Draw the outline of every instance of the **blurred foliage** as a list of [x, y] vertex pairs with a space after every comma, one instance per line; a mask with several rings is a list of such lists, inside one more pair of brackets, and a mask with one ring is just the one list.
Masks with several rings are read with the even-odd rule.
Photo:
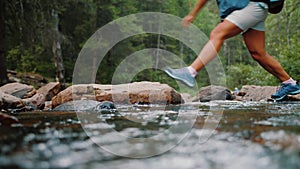
[[[196, 0], [87, 0], [66, 0], [62, 1], [56, 0], [5, 0], [5, 14], [7, 51], [6, 54], [8, 69], [24, 72], [29, 72], [38, 73], [46, 77], [55, 78], [55, 69], [52, 51], [52, 42], [54, 37], [53, 24], [53, 19], [50, 11], [55, 10], [58, 12], [60, 21], [59, 25], [59, 29], [62, 39], [62, 50], [67, 83], [72, 81], [73, 69], [78, 55], [85, 43], [93, 33], [103, 26], [112, 21], [121, 17], [140, 12], [161, 12], [183, 17], [188, 14], [196, 2]], [[300, 41], [299, 43], [300, 30], [299, 17], [300, 19], [299, 1], [294, 0], [286, 1], [285, 9], [279, 14], [269, 16], [266, 23], [267, 47], [269, 53], [279, 60], [290, 75], [296, 79], [300, 79], [300, 61], [299, 57], [300, 51]], [[184, 60], [186, 64], [190, 64], [198, 55], [179, 41], [166, 36], [161, 36], [153, 34], [145, 34], [128, 38], [115, 45], [105, 56], [98, 69], [96, 83], [108, 84], [111, 83], [113, 75], [116, 69], [126, 56], [146, 48], [158, 48], [169, 51], [179, 56]], [[240, 35], [226, 41], [219, 55], [227, 76], [220, 79], [222, 82], [226, 81], [229, 88], [240, 87], [243, 85], [277, 85], [278, 81], [264, 70], [254, 61], [250, 57]], [[215, 1], [208, 1], [207, 5], [199, 14], [194, 22], [197, 27], [208, 36], [211, 31], [219, 21], [217, 6]], [[167, 83], [176, 88], [179, 86], [174, 80], [166, 76], [161, 70], [149, 69], [145, 69], [137, 74], [131, 81], [158, 81], [163, 83]], [[197, 78], [198, 86], [204, 86], [209, 84], [209, 79], [206, 71], [202, 70]], [[144, 60], [156, 64], [155, 59], [151, 60]], [[122, 74], [124, 79], [128, 78], [127, 74]], [[128, 31], [135, 28], [128, 27]]]

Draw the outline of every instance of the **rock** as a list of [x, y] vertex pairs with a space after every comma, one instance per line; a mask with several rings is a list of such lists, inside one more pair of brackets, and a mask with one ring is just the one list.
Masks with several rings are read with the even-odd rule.
[[70, 101], [62, 104], [53, 109], [55, 111], [94, 111], [98, 112], [105, 111], [115, 111], [116, 109], [116, 105], [115, 107], [114, 103], [107, 101], [102, 102], [91, 100], [73, 100], [75, 101]]
[[16, 108], [20, 108], [24, 106], [22, 102], [22, 99], [16, 97], [9, 94], [4, 93], [1, 89], [0, 92], [0, 96], [1, 100], [0, 98], [1, 104], [0, 102], [1, 108], [2, 109]]
[[182, 102], [181, 95], [174, 90], [174, 89], [169, 86], [165, 84], [161, 84], [157, 82], [135, 82], [135, 83], [115, 85], [86, 84], [78, 85], [74, 85], [68, 88], [61, 92], [52, 99], [52, 106], [55, 107], [63, 103], [68, 102], [72, 100], [84, 100], [84, 99], [100, 101], [100, 102], [105, 101], [110, 101], [115, 103], [124, 104], [133, 104], [137, 103], [142, 104], [177, 104]]
[[44, 86], [43, 86], [37, 90], [36, 94], [33, 97], [25, 99], [22, 99], [22, 101], [24, 105], [32, 107], [34, 109], [43, 109], [46, 101], [50, 101], [53, 97], [59, 93], [60, 89], [61, 86], [59, 82], [51, 82]]
[[22, 99], [23, 104], [26, 106], [30, 107], [30, 111], [31, 110], [43, 109], [45, 102], [45, 96], [43, 94], [39, 93], [38, 93], [33, 96], [33, 97], [25, 99]]
[[48, 81], [43, 77], [41, 75], [29, 73], [19, 73], [15, 71], [9, 70], [7, 70], [7, 74], [9, 79], [9, 81], [21, 83], [26, 84], [33, 84], [37, 86], [37, 87], [41, 87], [48, 83]]
[[48, 101], [49, 101], [60, 92], [61, 88], [61, 84], [58, 82], [51, 82], [47, 84], [48, 85], [43, 86], [37, 90], [37, 93], [39, 93], [45, 96], [45, 100]]
[[265, 101], [272, 100], [271, 97], [272, 94], [276, 92], [277, 87], [273, 86], [260, 86], [250, 85], [246, 85], [242, 87], [242, 88], [238, 94], [242, 98], [239, 98], [245, 101]]
[[84, 84], [82, 85], [75, 85], [71, 86], [57, 94], [56, 96], [52, 98], [51, 103], [52, 101], [52, 108], [54, 108], [64, 103], [69, 102], [73, 100], [96, 100], [95, 98], [93, 85], [88, 84]]
[[[260, 86], [250, 85], [246, 85], [244, 86], [243, 86], [239, 93], [238, 92], [236, 100], [243, 101], [274, 101], [271, 97], [272, 93], [273, 95], [279, 87], [277, 86]], [[289, 95], [287, 96], [283, 99], [280, 101], [300, 101], [300, 94], [296, 95]]]
[[209, 85], [211, 86], [203, 87], [202, 87], [197, 95], [193, 100], [194, 101], [207, 102], [214, 100], [234, 100], [235, 98], [235, 96], [233, 96], [230, 90], [225, 87], [221, 86]]
[[0, 88], [4, 93], [9, 94], [16, 97], [23, 99], [25, 98], [29, 98], [33, 96], [36, 92], [35, 88], [32, 86], [30, 86], [25, 84], [17, 83], [10, 83], [0, 87]]
[[83, 111], [90, 110], [96, 107], [100, 102], [92, 100], [76, 100], [72, 101], [66, 102], [58, 106], [53, 109], [55, 111]]
[[45, 104], [43, 110], [46, 111], [52, 110], [52, 102], [50, 101], [45, 101]]
[[194, 98], [193, 96], [192, 96], [188, 93], [182, 93], [181, 96], [185, 103], [186, 102], [192, 102]]
[[116, 108], [115, 104], [112, 102], [108, 101], [104, 101], [102, 102], [96, 106], [93, 110], [96, 111], [111, 110], [115, 110]]
[[18, 119], [16, 117], [12, 116], [2, 113], [0, 113], [0, 124], [6, 126], [10, 126], [11, 124], [15, 124], [19, 123]]

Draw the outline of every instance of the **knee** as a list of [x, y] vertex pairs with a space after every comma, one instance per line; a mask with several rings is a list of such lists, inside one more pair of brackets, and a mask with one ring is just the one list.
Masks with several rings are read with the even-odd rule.
[[213, 30], [210, 34], [210, 40], [225, 40], [225, 36], [224, 32], [223, 32], [219, 30], [215, 30], [217, 29]]
[[260, 62], [264, 60], [266, 55], [267, 55], [265, 52], [261, 51], [254, 51], [256, 50], [251, 51], [249, 50], [251, 56], [255, 61]]

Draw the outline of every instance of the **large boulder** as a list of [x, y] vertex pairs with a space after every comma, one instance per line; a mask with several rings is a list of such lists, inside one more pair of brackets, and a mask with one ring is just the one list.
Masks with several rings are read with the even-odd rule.
[[35, 93], [36, 95], [36, 91], [34, 87], [29, 85], [18, 83], [10, 83], [5, 85], [1, 87], [0, 86], [0, 90], [1, 90], [5, 93], [16, 97], [19, 98], [23, 99], [32, 97]]
[[225, 87], [221, 86], [209, 85], [211, 86], [208, 86], [200, 88], [199, 92], [195, 98], [194, 97], [193, 101], [207, 102], [215, 100], [231, 100], [235, 99], [235, 97], [229, 89]]
[[61, 92], [52, 99], [52, 104], [53, 108], [63, 103], [68, 102], [74, 100], [88, 100], [105, 101], [109, 101], [120, 104], [133, 104], [137, 103], [146, 104], [177, 104], [182, 103], [182, 99], [180, 94], [176, 92], [173, 88], [165, 84], [161, 84], [157, 82], [136, 82], [134, 83], [115, 85], [88, 84], [74, 85], [68, 88]]

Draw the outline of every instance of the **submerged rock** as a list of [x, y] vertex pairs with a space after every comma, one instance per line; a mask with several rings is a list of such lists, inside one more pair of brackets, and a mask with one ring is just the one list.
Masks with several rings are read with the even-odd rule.
[[108, 101], [98, 102], [100, 101], [88, 100], [75, 100], [73, 101], [67, 102], [60, 105], [54, 108], [53, 111], [94, 111], [98, 112], [105, 111], [116, 111], [116, 107], [114, 103]]
[[116, 109], [116, 107], [114, 103], [109, 101], [104, 101], [102, 102], [95, 107], [94, 110], [97, 110], [95, 111], [100, 110], [111, 110]]

